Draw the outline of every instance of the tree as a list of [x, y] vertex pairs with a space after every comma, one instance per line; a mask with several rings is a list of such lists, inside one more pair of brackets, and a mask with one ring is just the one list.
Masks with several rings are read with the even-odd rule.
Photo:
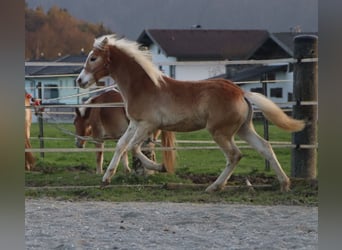
[[62, 9], [56, 6], [50, 8], [47, 13], [44, 13], [43, 8], [39, 7], [34, 10], [25, 7], [25, 37], [26, 41], [25, 46], [25, 56], [27, 60], [39, 59], [43, 53], [45, 59], [54, 59], [60, 55], [72, 54], [79, 54], [81, 50], [88, 51], [90, 50], [94, 38], [105, 34], [112, 33], [112, 31], [104, 27], [103, 23], [97, 24], [93, 24], [79, 20], [70, 15], [66, 9]]

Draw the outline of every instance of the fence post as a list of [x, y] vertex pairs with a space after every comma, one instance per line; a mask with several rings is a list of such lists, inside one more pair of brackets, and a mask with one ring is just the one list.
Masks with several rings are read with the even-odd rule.
[[[44, 147], [44, 133], [43, 118], [43, 114], [42, 112], [38, 112], [38, 117], [39, 131], [39, 135], [38, 135], [40, 143], [40, 148], [43, 149]], [[39, 81], [37, 86], [38, 90], [38, 97], [41, 101], [42, 99], [42, 83], [40, 82]], [[44, 152], [40, 152], [40, 155], [43, 159], [45, 155]]]
[[317, 36], [309, 35], [299, 35], [294, 38], [294, 58], [298, 60], [294, 65], [294, 79], [293, 90], [294, 100], [296, 100], [296, 105], [293, 106], [293, 117], [299, 119], [304, 119], [307, 123], [305, 130], [298, 132], [292, 134], [292, 143], [296, 145], [296, 148], [292, 149], [292, 168], [291, 173], [292, 177], [298, 177], [312, 179], [316, 178], [317, 150], [315, 147], [311, 148], [301, 148], [302, 144], [316, 145], [317, 141], [317, 105], [301, 105], [301, 101], [317, 101], [318, 91], [318, 62], [309, 62], [301, 63], [301, 59], [306, 58], [318, 58], [318, 40]]
[[[263, 123], [264, 139], [268, 141], [269, 141], [269, 124], [268, 120], [264, 117], [263, 118]], [[267, 84], [266, 80], [267, 80], [266, 74], [264, 74], [261, 78], [263, 93], [266, 97], [268, 96], [267, 92]], [[270, 171], [270, 163], [266, 158], [265, 161], [265, 171]]]

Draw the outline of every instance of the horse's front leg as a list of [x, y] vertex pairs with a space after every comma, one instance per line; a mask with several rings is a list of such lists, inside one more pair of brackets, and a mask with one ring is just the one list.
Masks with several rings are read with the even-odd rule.
[[116, 146], [115, 152], [113, 157], [102, 179], [102, 185], [104, 186], [109, 184], [112, 176], [115, 174], [122, 155], [127, 149], [128, 143], [132, 138], [135, 132], [136, 128], [135, 124], [131, 122], [130, 123], [127, 129], [124, 134], [119, 140]]

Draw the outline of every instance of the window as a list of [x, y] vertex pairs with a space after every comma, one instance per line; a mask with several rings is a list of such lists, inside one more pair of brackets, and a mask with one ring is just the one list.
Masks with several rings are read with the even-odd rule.
[[263, 94], [263, 89], [260, 87], [256, 87], [258, 88], [251, 88], [250, 92], [251, 90], [251, 92], [255, 92]]
[[42, 98], [46, 99], [57, 98], [59, 97], [59, 90], [57, 85], [55, 84], [48, 84], [44, 85], [44, 97]]
[[272, 81], [276, 80], [276, 77], [274, 72], [269, 72], [267, 75], [267, 79], [268, 81]]
[[106, 85], [105, 81], [98, 81], [96, 84], [97, 87], [102, 87], [106, 86]]
[[170, 72], [170, 76], [171, 78], [175, 78], [176, 77], [175, 66], [176, 65], [170, 65], [169, 68]]
[[281, 88], [272, 88], [271, 87], [270, 92], [271, 97], [280, 98], [284, 97], [283, 96], [283, 89]]

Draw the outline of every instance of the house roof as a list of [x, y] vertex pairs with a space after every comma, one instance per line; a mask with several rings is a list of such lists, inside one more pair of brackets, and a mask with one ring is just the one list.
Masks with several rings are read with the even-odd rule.
[[249, 59], [253, 54], [269, 37], [268, 31], [264, 30], [230, 30], [198, 29], [187, 29], [183, 30], [171, 29], [147, 29], [142, 32], [137, 41], [143, 45], [149, 46], [155, 42], [167, 56], [175, 57], [179, 60], [242, 60]]
[[242, 70], [233, 75], [231, 79], [229, 80], [236, 81], [246, 81], [256, 79], [254, 78], [258, 77], [262, 76], [262, 74], [273, 72], [286, 71], [287, 69], [287, 65], [261, 65]]
[[260, 78], [263, 74], [273, 72], [286, 71], [287, 69], [287, 65], [256, 65], [258, 66], [254, 66], [239, 70], [231, 75], [232, 76], [227, 76], [227, 74], [226, 73], [210, 78], [223, 78], [228, 79], [234, 82], [243, 81], [255, 80], [258, 76]]
[[[26, 76], [49, 75], [62, 75], [77, 74], [81, 72], [82, 68], [82, 66], [25, 66], [25, 74]], [[82, 54], [83, 55], [67, 55], [58, 59], [53, 61], [54, 62], [64, 62], [77, 63], [81, 63], [85, 62], [87, 56]], [[40, 63], [43, 60], [39, 60]]]
[[270, 39], [271, 39], [274, 41], [291, 56], [293, 56], [294, 46], [294, 38], [299, 35], [313, 35], [318, 36], [318, 33], [316, 32], [298, 32], [300, 33], [292, 32], [281, 32], [277, 33], [273, 33], [270, 35]]

